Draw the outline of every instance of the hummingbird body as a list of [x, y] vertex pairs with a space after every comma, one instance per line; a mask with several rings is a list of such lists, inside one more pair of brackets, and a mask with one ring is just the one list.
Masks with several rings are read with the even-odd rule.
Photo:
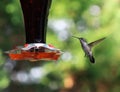
[[85, 52], [85, 57], [86, 55], [89, 59], [91, 63], [95, 63], [95, 59], [94, 58], [91, 50], [93, 46], [99, 43], [105, 39], [105, 37], [90, 43], [86, 43], [88, 42], [83, 38], [81, 38], [73, 36], [75, 38], [79, 39], [81, 44], [81, 46], [84, 52]]
[[90, 60], [93, 64], [95, 61], [95, 60], [92, 54], [91, 48], [90, 47], [87, 43], [87, 41], [83, 38], [81, 38], [79, 39], [83, 50], [84, 50], [85, 54], [85, 56], [89, 57]]

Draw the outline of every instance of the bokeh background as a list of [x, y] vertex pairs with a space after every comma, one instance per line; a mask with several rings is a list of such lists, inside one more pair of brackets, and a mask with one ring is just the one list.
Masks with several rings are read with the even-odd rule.
[[[55, 62], [51, 61], [41, 61], [33, 63], [26, 61], [14, 61], [10, 60], [8, 56], [4, 54], [4, 52], [13, 48], [18, 45], [24, 45], [25, 41], [25, 36], [23, 18], [19, 0], [0, 0], [0, 92], [120, 92], [120, 32], [119, 34], [120, 26], [120, 0], [61, 0], [53, 0], [51, 5], [48, 24], [47, 37], [47, 43], [53, 44], [56, 47], [60, 49], [64, 52], [58, 61]], [[107, 38], [101, 43], [93, 48], [93, 53], [96, 60], [96, 64], [91, 64], [88, 59], [89, 58], [84, 57], [84, 53], [81, 48], [81, 46], [78, 40], [71, 37], [72, 35], [86, 38], [88, 42], [96, 40], [103, 37]]]

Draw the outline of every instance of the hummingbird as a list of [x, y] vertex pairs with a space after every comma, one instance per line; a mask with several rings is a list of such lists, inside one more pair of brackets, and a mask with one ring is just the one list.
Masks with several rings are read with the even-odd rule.
[[95, 63], [95, 59], [92, 53], [92, 50], [91, 50], [93, 46], [99, 43], [105, 39], [105, 37], [102, 38], [97, 40], [90, 43], [87, 42], [85, 38], [82, 38], [73, 36], [71, 36], [80, 40], [81, 46], [85, 54], [85, 57], [86, 55], [89, 59], [91, 63]]

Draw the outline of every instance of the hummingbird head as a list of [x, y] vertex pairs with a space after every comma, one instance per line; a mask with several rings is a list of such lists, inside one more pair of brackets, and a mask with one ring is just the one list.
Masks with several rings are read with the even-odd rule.
[[86, 39], [82, 38], [78, 38], [82, 41], [87, 42]]
[[87, 42], [86, 39], [85, 39], [81, 37], [71, 36], [78, 39], [81, 41]]

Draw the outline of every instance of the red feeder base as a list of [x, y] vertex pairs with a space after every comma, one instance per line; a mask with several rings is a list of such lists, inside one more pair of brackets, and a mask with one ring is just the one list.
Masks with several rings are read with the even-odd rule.
[[26, 46], [23, 48], [17, 48], [12, 50], [8, 52], [9, 57], [13, 60], [27, 60], [32, 61], [47, 60], [58, 60], [61, 54], [62, 54], [60, 50], [53, 47], [54, 46], [44, 44], [42, 43], [35, 43], [33, 44], [24, 45]]
[[43, 52], [38, 53], [30, 52], [23, 52], [20, 54], [9, 54], [10, 58], [13, 60], [27, 60], [32, 61], [45, 60], [58, 60], [58, 59], [60, 56], [61, 55], [53, 52], [49, 53]]

